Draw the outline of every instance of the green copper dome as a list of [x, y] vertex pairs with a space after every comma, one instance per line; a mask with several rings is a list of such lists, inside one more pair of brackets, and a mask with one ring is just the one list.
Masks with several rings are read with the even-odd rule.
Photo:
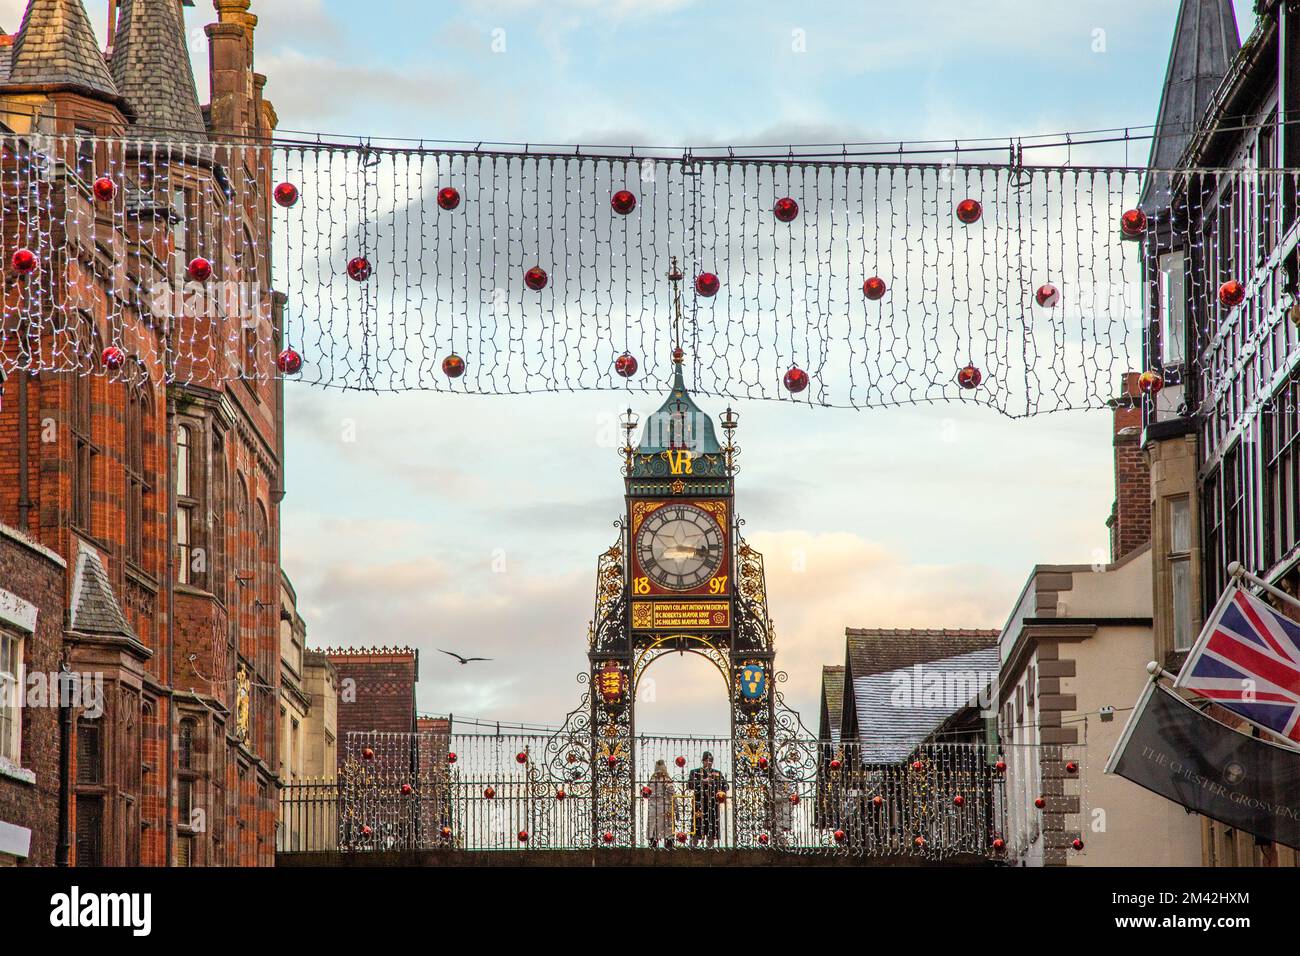
[[686, 448], [696, 455], [721, 453], [722, 449], [717, 439], [713, 421], [696, 403], [685, 386], [681, 363], [676, 364], [672, 390], [658, 410], [647, 419], [636, 455], [655, 455], [665, 451]]

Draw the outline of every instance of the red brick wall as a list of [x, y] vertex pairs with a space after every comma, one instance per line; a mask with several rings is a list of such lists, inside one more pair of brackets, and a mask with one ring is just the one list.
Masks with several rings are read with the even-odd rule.
[[1137, 372], [1125, 375], [1125, 395], [1129, 400], [1119, 399], [1113, 406], [1115, 500], [1110, 521], [1112, 560], [1118, 560], [1149, 542], [1151, 537], [1151, 511], [1150, 468], [1141, 447], [1141, 409], [1138, 401]]
[[[32, 830], [29, 864], [44, 866], [54, 865], [58, 838], [59, 772], [59, 711], [56, 699], [49, 699], [46, 706], [23, 707], [21, 714], [21, 766], [35, 774], [35, 783], [25, 783], [0, 774], [0, 820]], [[61, 652], [64, 569], [59, 563], [15, 537], [9, 529], [0, 529], [0, 587], [37, 606], [36, 632], [24, 638], [24, 666], [26, 674], [47, 676], [59, 673]]]
[[340, 694], [338, 706], [337, 730], [339, 766], [343, 765], [346, 757], [348, 733], [356, 731], [413, 732], [416, 726], [416, 710], [415, 689], [418, 678], [418, 654], [413, 649], [385, 649], [372, 651], [327, 649], [325, 653], [337, 669]]
[[[6, 283], [0, 296], [6, 317], [24, 314], [25, 297], [38, 292], [56, 306], [52, 326], [86, 315], [90, 325], [78, 346], [84, 368], [113, 337], [142, 368], [153, 412], [146, 423], [144, 549], [137, 568], [126, 561], [125, 385], [122, 374], [92, 374], [92, 441], [99, 449], [91, 472], [92, 521], [79, 533], [72, 528], [73, 439], [69, 429], [73, 375], [45, 373], [27, 378], [28, 513], [22, 530], [69, 561], [53, 619], [61, 629], [79, 540], [83, 538], [102, 555], [114, 593], [150, 657], [107, 676], [112, 732], [104, 735], [111, 808], [130, 805], [140, 820], [105, 816], [105, 863], [163, 865], [182, 825], [174, 799], [177, 774], [177, 709], [198, 710], [206, 751], [195, 802], [208, 810], [209, 831], [196, 836], [194, 863], [270, 864], [275, 823], [279, 665], [278, 625], [281, 384], [262, 373], [255, 382], [226, 378], [233, 324], [248, 316], [231, 316], [194, 330], [191, 348], [212, 360], [197, 369], [181, 361], [176, 379], [198, 381], [164, 389], [160, 333], [169, 324], [150, 314], [151, 296], [121, 295], [122, 288], [149, 290], [175, 279], [169, 274], [170, 228], [145, 216], [120, 220], [91, 198], [87, 185], [68, 177], [47, 185], [50, 214], [39, 228], [23, 217], [7, 216], [0, 225], [3, 256], [46, 229], [41, 270], [28, 279]], [[201, 219], [206, 229], [220, 225], [222, 280], [258, 286], [270, 315], [270, 164], [216, 154], [240, 201], [224, 206], [221, 189], [199, 188], [212, 206]], [[226, 9], [213, 62], [213, 133], [246, 138], [268, 134], [274, 117], [261, 98], [262, 81], [252, 74], [252, 22]], [[172, 531], [169, 412], [197, 425], [192, 452], [197, 466], [193, 537], [195, 544], [225, 557], [215, 574], [169, 589]], [[0, 521], [19, 525], [17, 374], [0, 391]], [[74, 94], [56, 92], [41, 109], [59, 133], [88, 122], [108, 137], [127, 128], [116, 106]], [[234, 672], [240, 661], [247, 665], [254, 690], [249, 735], [238, 742], [220, 712], [234, 710]], [[215, 471], [225, 475], [225, 507], [215, 509], [209, 536], [207, 480]], [[0, 157], [7, 204], [12, 205], [20, 156]], [[266, 370], [274, 360], [273, 329], [259, 329], [257, 362]], [[203, 187], [212, 171], [175, 163], [170, 173]], [[67, 337], [56, 344], [48, 329], [40, 343], [45, 355], [71, 356]], [[241, 523], [234, 512], [239, 475], [247, 482], [250, 506]], [[267, 519], [266, 537], [254, 547], [254, 522], [260, 506]], [[134, 177], [133, 163], [119, 154], [105, 159]], [[245, 226], [253, 237], [253, 262], [242, 254]], [[15, 351], [22, 338], [11, 327], [3, 347]], [[143, 769], [124, 780], [117, 769], [136, 764]], [[210, 451], [216, 434], [223, 440], [220, 461]], [[67, 796], [75, 829], [75, 799]], [[151, 679], [142, 690], [140, 669]]]

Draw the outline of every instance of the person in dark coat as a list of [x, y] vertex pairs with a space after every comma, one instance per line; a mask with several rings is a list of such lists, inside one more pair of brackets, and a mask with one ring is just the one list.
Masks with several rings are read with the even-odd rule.
[[691, 770], [686, 788], [693, 794], [693, 829], [691, 843], [694, 847], [702, 837], [708, 847], [712, 847], [720, 834], [720, 805], [718, 794], [727, 792], [727, 783], [722, 773], [713, 767], [713, 755], [706, 750], [702, 756], [702, 766]]

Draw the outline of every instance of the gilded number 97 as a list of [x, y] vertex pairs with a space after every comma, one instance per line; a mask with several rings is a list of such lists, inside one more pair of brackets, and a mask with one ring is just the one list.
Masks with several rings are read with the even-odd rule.
[[727, 575], [712, 578], [709, 582], [709, 594], [717, 595], [725, 592], [727, 585]]

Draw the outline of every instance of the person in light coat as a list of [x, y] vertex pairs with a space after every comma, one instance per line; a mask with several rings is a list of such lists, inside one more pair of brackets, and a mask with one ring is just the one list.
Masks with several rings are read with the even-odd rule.
[[657, 846], [661, 840], [665, 848], [671, 848], [675, 834], [674, 819], [674, 809], [676, 790], [664, 760], [656, 760], [654, 772], [648, 784], [650, 792], [647, 802], [646, 838], [651, 846]]

